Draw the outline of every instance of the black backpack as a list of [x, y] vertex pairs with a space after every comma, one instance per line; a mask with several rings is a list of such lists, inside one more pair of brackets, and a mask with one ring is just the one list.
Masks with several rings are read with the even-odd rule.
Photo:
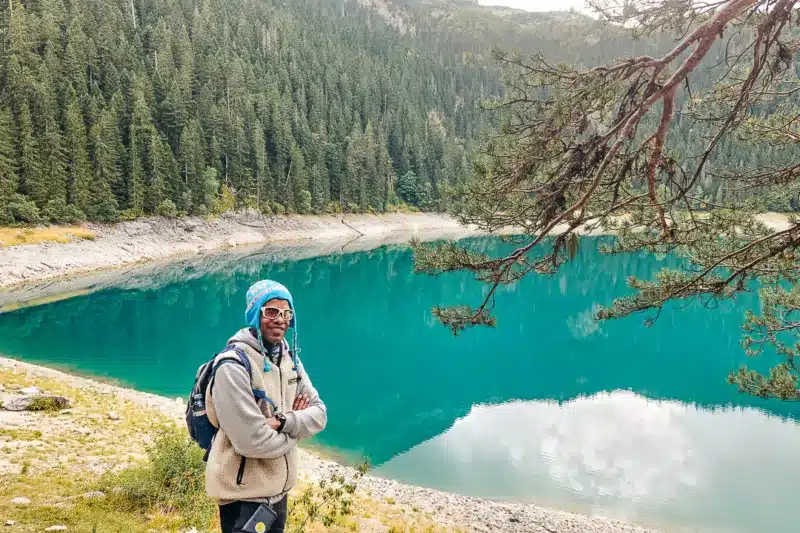
[[[186, 423], [190, 436], [202, 449], [206, 450], [206, 459], [214, 437], [218, 430], [210, 421], [207, 415], [206, 404], [206, 392], [213, 381], [218, 368], [224, 364], [230, 363], [243, 365], [252, 380], [252, 369], [249, 359], [242, 349], [233, 345], [228, 345], [225, 350], [217, 354], [210, 360], [199, 367], [196, 376], [186, 409]], [[218, 356], [229, 352], [232, 355], [221, 358], [214, 364]]]

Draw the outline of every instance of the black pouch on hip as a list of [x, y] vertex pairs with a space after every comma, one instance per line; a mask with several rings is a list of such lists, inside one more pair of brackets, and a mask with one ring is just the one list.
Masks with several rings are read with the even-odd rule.
[[277, 514], [269, 505], [255, 503], [243, 502], [240, 507], [240, 513], [236, 520], [234, 528], [234, 533], [266, 533], [277, 518]]

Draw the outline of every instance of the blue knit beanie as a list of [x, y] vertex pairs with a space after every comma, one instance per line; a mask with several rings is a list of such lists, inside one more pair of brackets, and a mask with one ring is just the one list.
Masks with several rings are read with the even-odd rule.
[[[259, 329], [260, 319], [260, 311], [267, 301], [274, 299], [279, 299], [287, 301], [294, 312], [293, 299], [291, 293], [284, 285], [272, 280], [262, 280], [251, 285], [246, 294], [246, 303], [245, 320], [249, 327]], [[289, 325], [291, 327], [295, 327], [295, 318], [293, 317]]]
[[[281, 284], [272, 280], [262, 280], [251, 285], [246, 294], [246, 300], [245, 321], [249, 327], [257, 331], [258, 339], [261, 344], [263, 353], [264, 347], [260, 325], [260, 313], [263, 306], [269, 301], [273, 299], [279, 299], [287, 301], [290, 308], [294, 311], [293, 299], [289, 290]], [[297, 339], [296, 316], [293, 316], [288, 326], [294, 328], [292, 357], [295, 369], [296, 371], [297, 363], [296, 355], [299, 350]]]

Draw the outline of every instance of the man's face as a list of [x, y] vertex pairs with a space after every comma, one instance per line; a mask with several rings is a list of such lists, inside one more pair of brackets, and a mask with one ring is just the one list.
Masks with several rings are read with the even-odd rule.
[[273, 299], [266, 302], [262, 308], [260, 316], [260, 325], [262, 336], [270, 343], [274, 345], [279, 343], [284, 337], [290, 321], [286, 319], [285, 315], [281, 313], [276, 317], [272, 318], [276, 313], [275, 309], [279, 309], [283, 311], [291, 309], [287, 301], [279, 299]]

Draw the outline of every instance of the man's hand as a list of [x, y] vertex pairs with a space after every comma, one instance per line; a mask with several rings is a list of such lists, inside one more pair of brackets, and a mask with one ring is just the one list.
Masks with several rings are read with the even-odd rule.
[[280, 426], [280, 422], [277, 418], [273, 416], [273, 417], [267, 419], [267, 423], [273, 430], [277, 431]]
[[299, 394], [296, 398], [293, 404], [292, 411], [298, 411], [303, 410], [309, 406], [309, 399], [308, 395], [304, 394]]

